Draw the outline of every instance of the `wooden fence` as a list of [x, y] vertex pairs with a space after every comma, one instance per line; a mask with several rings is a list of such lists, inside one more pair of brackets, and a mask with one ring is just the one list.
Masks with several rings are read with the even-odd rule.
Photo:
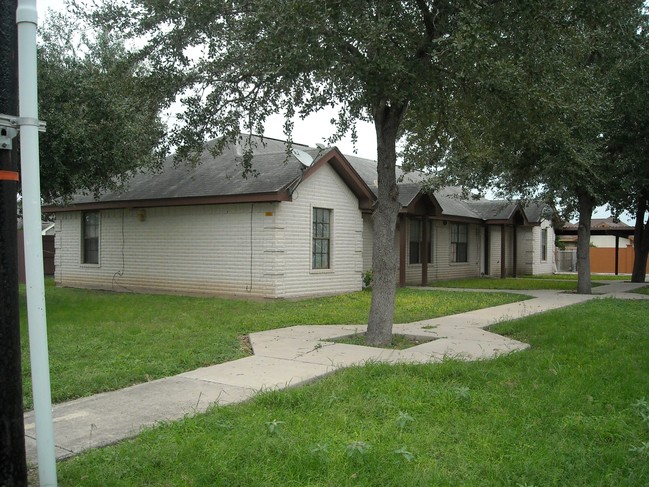
[[[55, 252], [54, 243], [54, 236], [52, 235], [48, 236], [46, 235], [42, 237], [43, 243], [43, 255], [44, 275], [49, 276], [54, 275], [54, 256]], [[22, 231], [18, 231], [18, 263], [19, 283], [25, 283], [25, 272], [24, 249], [24, 236]]]
[[[615, 273], [615, 248], [593, 248], [590, 249], [591, 269], [591, 273]], [[623, 274], [629, 274], [633, 272], [634, 254], [634, 250], [632, 246], [623, 247], [619, 247], [618, 260], [618, 273]], [[648, 268], [649, 271], [649, 263]]]
[[[615, 274], [615, 248], [602, 248], [590, 247], [591, 273], [611, 274]], [[555, 253], [555, 259], [556, 267], [558, 272], [576, 272], [577, 268], [576, 249], [561, 251], [557, 250]], [[634, 250], [632, 246], [623, 247], [619, 247], [618, 258], [618, 274], [631, 274], [633, 269], [634, 257]], [[646, 269], [649, 274], [649, 261]]]

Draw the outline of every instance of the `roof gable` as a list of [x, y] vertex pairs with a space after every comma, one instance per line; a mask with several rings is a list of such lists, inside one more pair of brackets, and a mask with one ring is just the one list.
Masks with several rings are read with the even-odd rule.
[[375, 197], [373, 192], [343, 154], [335, 147], [329, 149], [324, 153], [316, 157], [310, 166], [305, 169], [303, 179], [306, 179], [319, 170], [323, 165], [327, 164], [331, 166], [352, 191], [359, 200], [359, 207], [362, 209], [371, 209], [373, 205]]

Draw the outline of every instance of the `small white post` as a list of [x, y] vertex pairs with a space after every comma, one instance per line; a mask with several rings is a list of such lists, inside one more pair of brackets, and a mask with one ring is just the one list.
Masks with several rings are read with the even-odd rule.
[[37, 53], [36, 49], [37, 19], [36, 0], [19, 0], [16, 15], [18, 34], [19, 96], [19, 114], [23, 211], [23, 220], [25, 244], [26, 287], [28, 314], [30, 352], [37, 444], [37, 451], [40, 486], [57, 486], [56, 465], [52, 416], [51, 395], [46, 320], [41, 222], [41, 204], [39, 162], [37, 75]]

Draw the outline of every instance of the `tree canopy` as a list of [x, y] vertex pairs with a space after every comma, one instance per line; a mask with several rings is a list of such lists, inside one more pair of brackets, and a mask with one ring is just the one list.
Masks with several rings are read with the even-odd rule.
[[[483, 188], [492, 187], [506, 195], [526, 198], [539, 197], [556, 201], [568, 215], [577, 213], [580, 217], [578, 246], [579, 292], [590, 292], [589, 240], [591, 215], [595, 206], [609, 202], [619, 183], [612, 175], [616, 166], [611, 159], [609, 134], [618, 131], [620, 94], [615, 81], [620, 66], [626, 64], [630, 55], [637, 56], [636, 37], [642, 18], [643, 1], [638, 0], [616, 2], [553, 1], [548, 7], [532, 4], [499, 12], [498, 17], [482, 16], [476, 29], [487, 34], [474, 39], [472, 48], [476, 54], [475, 73], [463, 97], [452, 100], [449, 132], [453, 138], [445, 158], [438, 160], [439, 180]], [[428, 153], [438, 148], [435, 144], [437, 125], [420, 128], [415, 121], [415, 130], [408, 138], [407, 150], [418, 167], [429, 165], [437, 157]], [[519, 20], [526, 9], [543, 8], [537, 13], [541, 29], [526, 28]]]
[[38, 65], [40, 118], [47, 122], [47, 132], [40, 137], [41, 182], [42, 193], [45, 199], [66, 198], [77, 192], [97, 193], [108, 188], [114, 189], [127, 179], [130, 173], [141, 168], [156, 168], [166, 156], [165, 136], [166, 128], [159, 115], [167, 103], [164, 92], [142, 63], [126, 50], [123, 40], [107, 31], [93, 30], [68, 15], [50, 12], [44, 27], [41, 31], [38, 52]]
[[94, 21], [148, 41], [141, 52], [157, 73], [174, 73], [174, 78], [183, 80], [183, 127], [172, 136], [179, 158], [191, 160], [202, 150], [205, 139], [220, 137], [213, 150], [219, 151], [243, 132], [263, 132], [264, 121], [271, 115], [282, 112], [286, 117], [285, 131], [290, 142], [293, 115], [306, 116], [328, 106], [338, 106], [337, 131], [332, 140], [353, 129], [356, 120], [374, 121], [377, 137], [378, 199], [374, 212], [373, 295], [367, 337], [369, 343], [383, 343], [391, 339], [397, 268], [397, 258], [393, 248], [398, 213], [400, 209], [395, 169], [397, 159], [396, 144], [402, 129], [402, 122], [414, 105], [422, 107], [416, 114], [426, 114], [427, 119], [438, 115], [459, 85], [458, 59], [464, 55], [457, 36], [471, 32], [471, 19], [491, 2], [410, 0], [398, 2], [376, 1], [362, 2], [307, 0], [293, 1], [273, 0], [196, 2], [192, 0], [180, 0], [172, 3], [139, 1], [106, 4], [92, 14]]
[[[170, 80], [183, 101], [182, 126], [170, 137], [180, 159], [196, 160], [205, 140], [218, 137], [215, 153], [244, 133], [263, 133], [264, 120], [278, 112], [286, 115], [285, 132], [290, 142], [293, 117], [310, 115], [327, 106], [338, 107], [335, 138], [354, 129], [355, 120], [372, 120], [377, 134], [378, 199], [374, 210], [373, 293], [367, 337], [369, 343], [383, 343], [391, 338], [397, 263], [393, 245], [400, 205], [395, 170], [397, 159], [396, 142], [404, 135], [407, 142], [405, 156], [411, 167], [427, 168], [443, 163], [456, 178], [478, 184], [502, 182], [503, 188], [522, 191], [540, 184], [568, 199], [577, 189], [597, 201], [599, 176], [591, 163], [602, 149], [599, 120], [609, 107], [598, 90], [602, 54], [607, 51], [607, 37], [599, 35], [616, 26], [609, 11], [615, 4], [636, 5], [632, 0], [597, 2], [582, 0], [441, 0], [365, 1], [324, 0], [158, 1], [106, 2], [90, 12], [92, 22], [144, 41], [139, 53], [156, 76]], [[248, 146], [245, 170], [250, 171], [252, 150]], [[564, 179], [581, 185], [560, 185]], [[89, 11], [81, 5], [79, 14]]]
[[606, 133], [608, 152], [613, 170], [610, 174], [610, 180], [614, 182], [613, 190], [609, 197], [610, 205], [617, 214], [626, 211], [635, 216], [634, 251], [635, 256], [632, 280], [636, 282], [644, 282], [646, 277], [646, 269], [649, 252], [649, 59], [649, 20], [645, 14], [628, 53], [618, 64], [611, 78], [611, 91], [615, 101], [614, 110], [614, 123]]

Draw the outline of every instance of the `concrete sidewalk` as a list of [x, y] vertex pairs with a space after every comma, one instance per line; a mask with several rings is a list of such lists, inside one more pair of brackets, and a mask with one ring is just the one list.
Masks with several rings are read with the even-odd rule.
[[[300, 385], [322, 377], [340, 368], [369, 361], [424, 363], [435, 362], [449, 356], [469, 360], [488, 359], [504, 353], [525, 349], [529, 345], [483, 330], [488, 326], [501, 321], [519, 318], [605, 296], [629, 299], [647, 299], [647, 296], [627, 292], [645, 285], [616, 281], [594, 289], [594, 295], [579, 295], [556, 291], [519, 291], [534, 298], [529, 300], [445, 317], [394, 326], [394, 333], [428, 337], [434, 340], [401, 351], [334, 343], [330, 339], [365, 331], [365, 326], [334, 325], [322, 326], [297, 326], [250, 334], [250, 340], [255, 355], [249, 357], [114, 391], [54, 405], [53, 412], [57, 459], [62, 459], [92, 448], [100, 447], [137, 435], [144, 427], [205, 411], [210, 404], [225, 405], [245, 401], [259, 391]], [[25, 414], [26, 445], [28, 460], [33, 464], [36, 460], [35, 425], [33, 411]]]

